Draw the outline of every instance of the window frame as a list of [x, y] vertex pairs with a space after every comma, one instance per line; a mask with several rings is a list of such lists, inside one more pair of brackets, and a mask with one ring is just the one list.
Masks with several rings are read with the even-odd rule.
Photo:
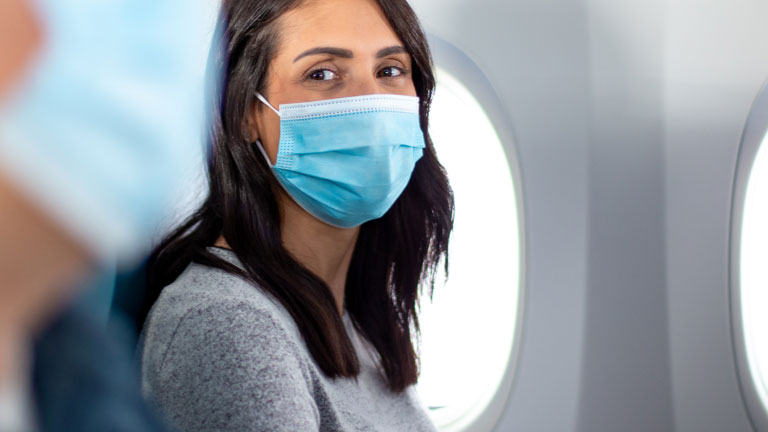
[[759, 391], [753, 377], [747, 351], [747, 342], [744, 326], [741, 296], [741, 240], [747, 187], [757, 154], [768, 132], [768, 81], [766, 81], [752, 105], [740, 142], [734, 178], [731, 211], [729, 265], [731, 326], [734, 356], [741, 396], [746, 407], [747, 414], [756, 431], [768, 431], [768, 400], [765, 404], [761, 399]]

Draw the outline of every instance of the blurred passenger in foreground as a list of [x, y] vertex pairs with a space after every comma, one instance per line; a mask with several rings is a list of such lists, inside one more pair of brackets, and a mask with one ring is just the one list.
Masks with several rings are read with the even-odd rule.
[[73, 303], [78, 286], [85, 286], [105, 267], [113, 265], [130, 266], [145, 252], [154, 229], [179, 176], [181, 155], [200, 142], [203, 84], [199, 51], [207, 42], [204, 33], [207, 7], [204, 0], [117, 0], [106, 2], [95, 0], [1, 0], [0, 5], [0, 240], [0, 431], [55, 430], [100, 430], [151, 431], [161, 427], [143, 404], [127, 350], [114, 340], [87, 308]]

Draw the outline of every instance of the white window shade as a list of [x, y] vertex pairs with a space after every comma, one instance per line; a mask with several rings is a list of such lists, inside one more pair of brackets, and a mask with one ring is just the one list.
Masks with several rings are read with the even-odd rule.
[[746, 355], [748, 366], [755, 388], [764, 407], [768, 408], [768, 133], [758, 150], [748, 178], [744, 204], [741, 238], [740, 259], [740, 302]]

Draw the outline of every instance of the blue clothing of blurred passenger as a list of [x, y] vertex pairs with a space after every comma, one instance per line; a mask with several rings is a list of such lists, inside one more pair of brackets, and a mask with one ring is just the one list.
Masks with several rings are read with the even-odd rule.
[[138, 384], [138, 372], [134, 367], [128, 346], [133, 338], [128, 328], [114, 325], [107, 329], [104, 325], [101, 313], [93, 308], [93, 303], [79, 301], [54, 321], [36, 341], [33, 356], [33, 394], [39, 432], [100, 432], [104, 431], [127, 432], [153, 432], [166, 430], [159, 418], [144, 402]]

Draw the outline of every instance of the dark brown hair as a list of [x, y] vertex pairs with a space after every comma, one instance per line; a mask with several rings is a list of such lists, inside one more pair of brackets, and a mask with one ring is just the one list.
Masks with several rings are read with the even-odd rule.
[[[354, 377], [359, 373], [359, 363], [328, 286], [289, 254], [282, 244], [276, 179], [243, 126], [258, 92], [263, 92], [269, 64], [274, 56], [279, 37], [275, 23], [277, 17], [301, 4], [300, 0], [225, 0], [209, 61], [209, 76], [219, 75], [220, 82], [212, 91], [208, 159], [209, 192], [201, 207], [161, 242], [151, 255], [148, 265], [148, 294], [144, 309], [145, 315], [164, 287], [173, 282], [190, 262], [220, 268], [249, 280], [276, 298], [293, 317], [316, 363], [330, 377]], [[377, 0], [380, 7], [413, 59], [412, 75], [417, 94], [420, 98], [420, 123], [427, 145], [404, 192], [385, 215], [362, 225], [348, 272], [345, 290], [345, 306], [354, 325], [376, 350], [390, 389], [399, 392], [417, 381], [419, 370], [414, 338], [419, 332], [417, 302], [421, 288], [427, 287], [431, 297], [435, 272], [442, 258], [447, 262], [448, 242], [453, 223], [453, 196], [445, 172], [436, 157], [428, 131], [428, 115], [435, 84], [429, 47], [417, 18], [406, 0]], [[239, 269], [206, 250], [219, 236], [223, 236], [244, 267]]]

